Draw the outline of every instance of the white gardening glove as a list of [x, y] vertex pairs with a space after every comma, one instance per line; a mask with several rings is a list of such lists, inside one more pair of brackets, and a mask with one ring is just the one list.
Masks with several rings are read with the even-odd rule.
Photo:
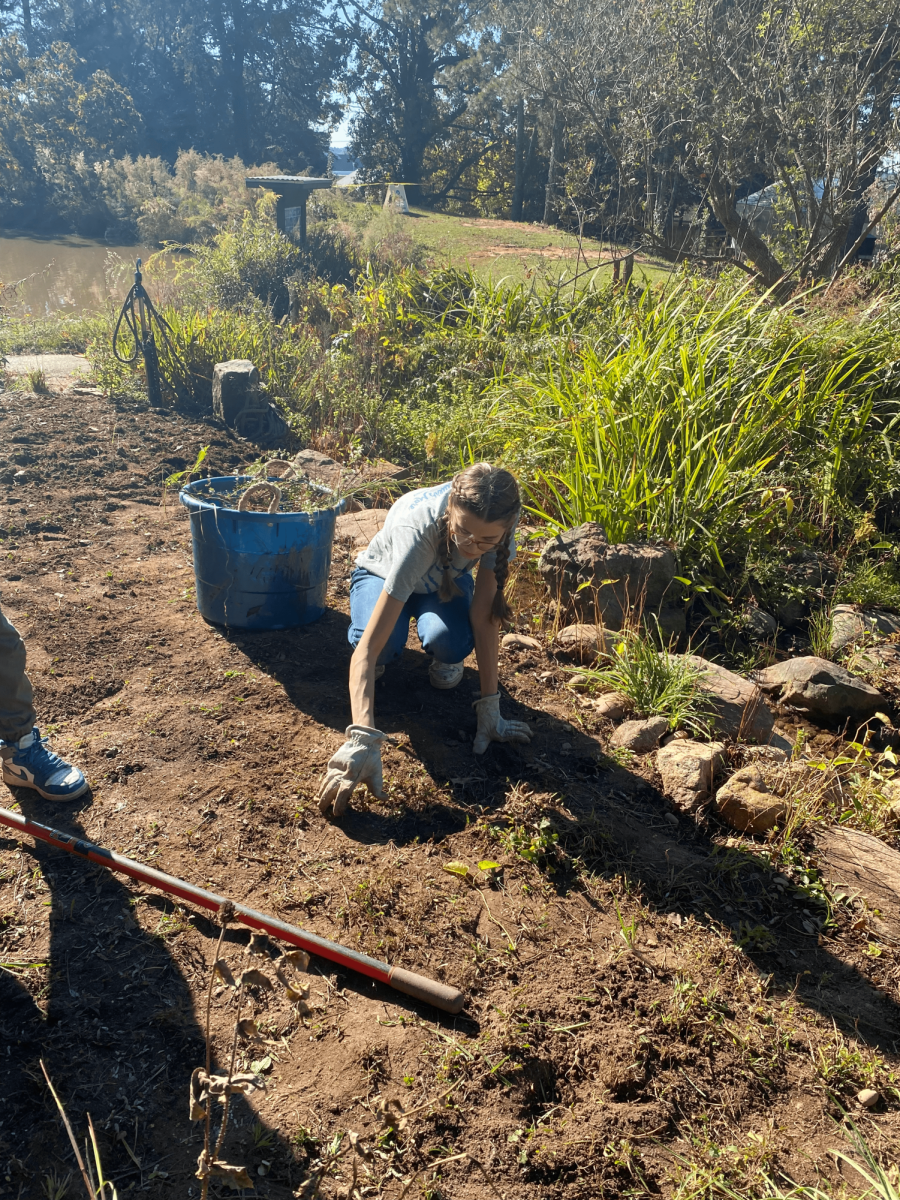
[[363, 784], [377, 799], [384, 799], [381, 753], [381, 743], [386, 740], [386, 735], [377, 729], [358, 725], [349, 725], [345, 731], [346, 741], [329, 760], [326, 775], [321, 785], [318, 796], [320, 810], [324, 816], [331, 810], [336, 818], [342, 816], [347, 809], [351, 795], [358, 785]]
[[500, 692], [486, 696], [472, 703], [477, 713], [477, 730], [473, 745], [474, 754], [484, 754], [491, 741], [526, 743], [531, 740], [532, 732], [524, 722], [504, 719], [500, 714]]

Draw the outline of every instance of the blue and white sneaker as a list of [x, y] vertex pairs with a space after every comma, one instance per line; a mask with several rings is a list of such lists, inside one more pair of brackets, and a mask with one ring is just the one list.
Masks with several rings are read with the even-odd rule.
[[2, 760], [2, 781], [10, 787], [26, 787], [36, 790], [44, 799], [65, 801], [80, 798], [90, 787], [81, 771], [58, 756], [47, 747], [46, 740], [40, 737], [39, 728], [35, 728], [16, 743], [2, 743], [6, 748], [14, 751], [11, 757], [4, 756]]

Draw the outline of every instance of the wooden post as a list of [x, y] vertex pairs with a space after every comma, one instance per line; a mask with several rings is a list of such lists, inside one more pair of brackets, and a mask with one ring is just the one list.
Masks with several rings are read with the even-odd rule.
[[309, 193], [304, 189], [300, 194], [300, 202], [299, 241], [301, 246], [306, 246], [307, 242], [307, 202]]
[[279, 193], [276, 204], [276, 227], [283, 235], [286, 231], [285, 222], [285, 216], [286, 198], [283, 193]]

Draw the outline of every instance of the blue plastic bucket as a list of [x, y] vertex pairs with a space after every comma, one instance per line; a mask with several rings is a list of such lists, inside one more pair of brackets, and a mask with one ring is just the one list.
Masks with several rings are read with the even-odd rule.
[[253, 630], [280, 630], [314, 622], [324, 614], [336, 518], [345, 502], [311, 513], [274, 513], [239, 511], [216, 498], [251, 480], [248, 476], [201, 479], [182, 488], [179, 498], [190, 514], [197, 606], [203, 618], [215, 624]]

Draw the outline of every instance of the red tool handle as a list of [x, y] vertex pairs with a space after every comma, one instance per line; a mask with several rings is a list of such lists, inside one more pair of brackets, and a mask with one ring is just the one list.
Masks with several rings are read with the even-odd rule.
[[[357, 971], [451, 1014], [459, 1013], [465, 1001], [464, 993], [452, 987], [380, 961], [259, 912], [233, 901], [235, 913], [243, 924], [263, 931], [311, 953]], [[33, 821], [22, 815], [0, 808], [0, 823], [80, 857], [137, 879], [181, 899], [217, 912], [227, 899], [85, 840], [77, 838]]]

